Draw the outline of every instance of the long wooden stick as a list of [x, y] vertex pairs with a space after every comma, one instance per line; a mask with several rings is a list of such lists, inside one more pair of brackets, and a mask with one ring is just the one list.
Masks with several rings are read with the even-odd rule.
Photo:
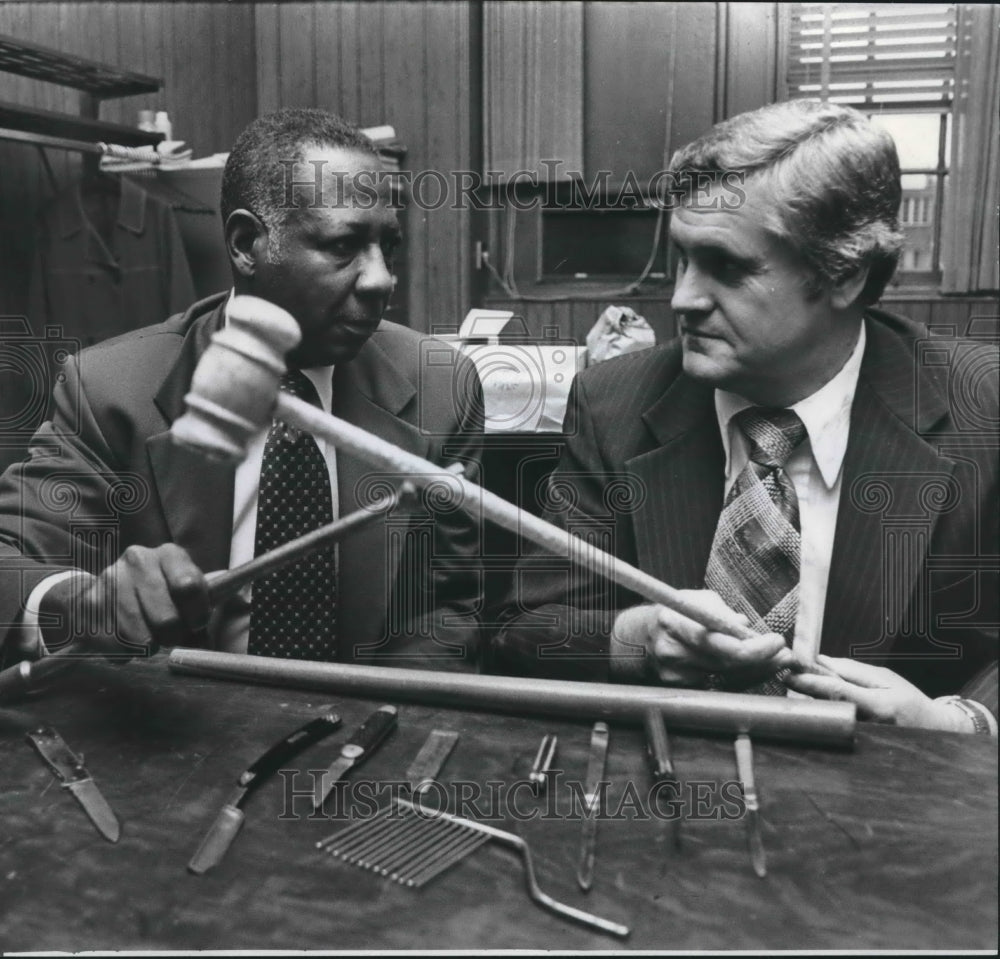
[[[274, 304], [247, 295], [234, 298], [229, 307], [229, 325], [214, 335], [195, 372], [186, 400], [187, 412], [170, 427], [176, 440], [212, 455], [240, 460], [251, 436], [274, 418], [308, 431], [372, 464], [404, 474], [414, 485], [451, 491], [454, 504], [477, 518], [481, 516], [569, 561], [611, 579], [650, 601], [674, 609], [708, 629], [748, 640], [759, 635], [732, 611], [708, 605], [699, 594], [677, 590], [633, 566], [480, 487], [339, 418], [279, 390], [280, 375], [285, 371], [284, 355], [301, 340], [301, 332], [293, 316]], [[820, 672], [818, 664], [793, 661], [794, 668]]]
[[275, 418], [310, 432], [374, 465], [397, 471], [419, 487], [435, 487], [449, 491], [457, 505], [474, 515], [480, 514], [505, 529], [532, 541], [558, 556], [565, 556], [572, 562], [609, 578], [652, 602], [674, 609], [709, 629], [745, 639], [760, 635], [731, 613], [721, 614], [617, 557], [589, 544], [582, 539], [503, 499], [490, 491], [322, 410], [285, 392], [278, 394]]
[[544, 715], [593, 720], [601, 718], [641, 725], [646, 709], [658, 709], [669, 727], [711, 733], [748, 732], [757, 737], [807, 744], [850, 746], [856, 731], [856, 707], [851, 703], [672, 688], [494, 676], [274, 658], [177, 647], [170, 652], [169, 668], [177, 673], [326, 691], [364, 698], [393, 699], [424, 704], [528, 715]]

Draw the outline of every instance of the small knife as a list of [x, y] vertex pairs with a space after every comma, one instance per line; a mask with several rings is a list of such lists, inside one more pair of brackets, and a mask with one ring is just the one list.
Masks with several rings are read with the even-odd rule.
[[102, 836], [111, 842], [117, 842], [120, 837], [120, 824], [115, 814], [84, 767], [84, 757], [73, 753], [58, 733], [50, 726], [42, 726], [27, 734], [27, 739], [56, 776], [62, 781], [61, 785], [72, 793]]
[[200, 875], [220, 862], [242, 826], [245, 816], [241, 807], [246, 798], [268, 777], [281, 768], [283, 764], [311, 745], [329, 734], [340, 725], [341, 720], [336, 714], [330, 712], [308, 722], [273, 746], [240, 775], [237, 786], [221, 809], [198, 849], [188, 864], [188, 871]]
[[759, 878], [766, 877], [766, 856], [761, 833], [759, 806], [754, 777], [751, 740], [746, 732], [738, 734], [735, 743], [735, 750], [738, 773], [742, 786], [746, 809], [749, 848], [751, 861], [754, 871]]
[[[650, 709], [645, 713], [644, 722], [646, 736], [647, 754], [654, 784], [669, 783], [674, 785], [677, 798], [680, 799], [680, 783], [675, 771], [672, 760], [669, 740], [661, 712], [657, 709]], [[670, 819], [675, 850], [680, 851], [680, 821], [678, 816]]]
[[408, 768], [405, 775], [409, 783], [412, 796], [419, 798], [420, 795], [436, 782], [436, 778], [459, 738], [458, 732], [444, 730], [433, 730]]
[[349, 770], [363, 762], [385, 739], [397, 726], [397, 707], [390, 705], [383, 705], [371, 714], [365, 722], [352, 733], [347, 742], [341, 748], [339, 756], [315, 784], [314, 791], [314, 811], [321, 808], [334, 784], [342, 778]]
[[597, 825], [600, 803], [600, 788], [604, 776], [609, 737], [608, 725], [603, 722], [596, 722], [592, 730], [589, 759], [585, 785], [586, 789], [585, 795], [586, 809], [583, 817], [581, 851], [577, 874], [577, 882], [584, 891], [588, 891], [592, 884], [595, 857]]

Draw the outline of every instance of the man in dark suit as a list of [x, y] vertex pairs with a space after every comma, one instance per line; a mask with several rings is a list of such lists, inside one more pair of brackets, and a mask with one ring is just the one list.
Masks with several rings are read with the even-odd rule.
[[[915, 726], [996, 732], [995, 716], [962, 688], [971, 682], [995, 715], [998, 572], [995, 344], [931, 338], [923, 327], [872, 308], [894, 270], [902, 240], [897, 226], [901, 179], [893, 141], [855, 110], [796, 100], [732, 118], [676, 154], [670, 165], [680, 200], [671, 217], [671, 237], [679, 255], [673, 301], [681, 336], [672, 343], [602, 364], [576, 378], [570, 399], [565, 453], [550, 485], [550, 518], [674, 587], [702, 591], [700, 602], [741, 614], [761, 635], [749, 640], [709, 631], [677, 613], [534, 552], [521, 563], [493, 645], [494, 668], [512, 672], [773, 692], [776, 676], [799, 694], [854, 701], [863, 717]], [[818, 659], [829, 675], [799, 671]]]
[[[227, 323], [230, 292], [194, 304], [186, 313], [84, 351], [67, 362], [64, 381], [54, 391], [54, 414], [33, 439], [31, 459], [10, 469], [0, 482], [0, 618], [10, 654], [37, 655], [70, 639], [104, 653], [140, 652], [156, 644], [201, 641], [232, 651], [374, 663], [472, 667], [478, 638], [477, 576], [464, 560], [478, 548], [478, 530], [460, 509], [436, 518], [418, 508], [408, 517], [400, 511], [289, 569], [254, 584], [222, 611], [209, 611], [205, 572], [240, 564], [297, 534], [357, 509], [400, 480], [310, 437], [294, 435], [278, 424], [251, 440], [247, 461], [234, 468], [173, 444], [169, 426], [182, 413], [193, 372], [213, 333]], [[235, 295], [250, 294], [285, 308], [299, 324], [303, 339], [289, 354], [287, 389], [423, 458], [474, 469], [483, 408], [476, 377], [451, 350], [430, 350], [423, 336], [381, 318], [395, 283], [391, 268], [401, 235], [389, 188], [371, 143], [361, 132], [322, 110], [286, 110], [255, 120], [237, 140], [224, 171], [221, 204]], [[445, 352], [451, 364], [428, 360]]]

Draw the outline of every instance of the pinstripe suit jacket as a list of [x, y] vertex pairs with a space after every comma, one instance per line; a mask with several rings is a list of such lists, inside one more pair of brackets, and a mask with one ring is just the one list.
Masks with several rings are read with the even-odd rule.
[[[996, 370], [996, 347], [982, 342], [929, 339], [923, 326], [873, 309], [867, 316], [867, 344], [854, 401], [821, 640], [823, 653], [857, 658], [896, 669], [932, 696], [957, 690], [996, 658], [998, 577], [997, 392], [988, 372]], [[547, 516], [674, 587], [703, 589], [703, 577], [723, 499], [724, 460], [711, 387], [685, 376], [678, 342], [604, 363], [576, 377], [566, 422], [566, 448], [549, 486]], [[569, 569], [567, 564], [531, 549], [520, 562], [505, 606], [496, 615], [491, 667], [500, 671], [571, 678], [608, 679], [607, 639], [615, 612], [642, 600], [596, 576]]]
[[[153, 547], [170, 541], [183, 546], [203, 571], [227, 568], [231, 544], [235, 466], [174, 445], [169, 426], [182, 413], [193, 372], [213, 333], [222, 326], [225, 293], [194, 304], [185, 314], [85, 350], [66, 365], [65, 381], [55, 389], [53, 417], [33, 437], [31, 459], [10, 468], [0, 479], [0, 645], [7, 627], [18, 622], [22, 603], [35, 583], [62, 567], [101, 571], [131, 545]], [[468, 655], [478, 640], [478, 576], [467, 560], [479, 554], [479, 529], [458, 511], [433, 524], [418, 511], [408, 520], [403, 516], [359, 530], [341, 546], [338, 581], [339, 659], [389, 665], [469, 666]], [[334, 414], [417, 455], [438, 462], [479, 460], [483, 409], [478, 377], [456, 353], [453, 366], [428, 361], [418, 333], [384, 321], [354, 360], [334, 368]], [[379, 490], [380, 471], [345, 453], [337, 456], [340, 516], [355, 510]], [[426, 637], [431, 623], [437, 644]], [[420, 526], [417, 538], [406, 532]], [[394, 654], [411, 657], [404, 664]]]

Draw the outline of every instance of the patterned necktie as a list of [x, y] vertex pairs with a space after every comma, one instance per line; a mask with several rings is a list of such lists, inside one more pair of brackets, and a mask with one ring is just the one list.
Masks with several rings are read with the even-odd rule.
[[[332, 545], [259, 579], [253, 583], [248, 648], [250, 654], [318, 660], [336, 659], [336, 548]], [[260, 476], [254, 556], [260, 555], [333, 520], [332, 498], [327, 464], [313, 437], [276, 420], [267, 435]], [[320, 407], [316, 388], [301, 371], [291, 371], [282, 378], [281, 389]]]
[[[715, 534], [705, 576], [706, 587], [717, 592], [732, 609], [747, 616], [751, 627], [761, 632], [780, 632], [791, 645], [797, 616], [800, 566], [800, 529], [797, 496], [784, 467], [787, 458], [806, 436], [806, 428], [794, 411], [753, 407], [742, 411], [733, 419], [750, 443], [749, 460], [730, 489]], [[746, 691], [768, 694], [785, 694], [785, 686], [775, 678]]]

